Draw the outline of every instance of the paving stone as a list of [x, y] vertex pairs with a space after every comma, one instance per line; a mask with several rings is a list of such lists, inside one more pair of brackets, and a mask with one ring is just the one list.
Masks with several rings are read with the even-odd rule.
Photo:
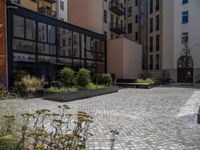
[[88, 146], [90, 150], [103, 149], [107, 150], [110, 146], [110, 135], [109, 131], [115, 129], [119, 131], [120, 133], [115, 142], [115, 150], [182, 150], [200, 150], [200, 125], [196, 124], [198, 108], [200, 104], [200, 90], [189, 88], [159, 87], [151, 89], [123, 89], [116, 93], [71, 102], [63, 103], [48, 101], [40, 99], [24, 100], [19, 100], [5, 101], [0, 103], [23, 103], [23, 107], [25, 106], [26, 110], [32, 111], [37, 109], [44, 108], [55, 110], [58, 105], [67, 104], [72, 108], [70, 113], [74, 113], [78, 110], [86, 111], [93, 116], [95, 120], [90, 130], [95, 136], [89, 137]]

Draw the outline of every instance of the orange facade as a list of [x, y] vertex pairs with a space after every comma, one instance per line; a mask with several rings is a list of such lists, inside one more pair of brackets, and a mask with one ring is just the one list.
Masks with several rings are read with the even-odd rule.
[[6, 36], [5, 31], [6, 33], [5, 26], [5, 2], [4, 0], [0, 0], [0, 76], [1, 74], [0, 82], [3, 78], [4, 82], [6, 81]]

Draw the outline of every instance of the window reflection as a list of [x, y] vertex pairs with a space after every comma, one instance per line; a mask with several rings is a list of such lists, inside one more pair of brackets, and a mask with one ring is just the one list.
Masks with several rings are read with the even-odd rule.
[[17, 37], [24, 38], [24, 17], [19, 16], [15, 15], [13, 17], [14, 34], [14, 36]]
[[35, 42], [27, 41], [25, 40], [13, 39], [13, 50], [15, 50], [27, 52], [35, 52]]
[[31, 54], [17, 53], [13, 53], [13, 60], [17, 62], [19, 61], [28, 62], [35, 62], [35, 55]]

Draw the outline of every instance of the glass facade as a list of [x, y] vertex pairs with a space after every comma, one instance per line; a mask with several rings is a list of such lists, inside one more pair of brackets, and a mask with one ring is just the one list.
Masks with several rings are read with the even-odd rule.
[[90, 69], [92, 73], [101, 73], [106, 72], [106, 37], [103, 35], [63, 22], [59, 20], [36, 13], [20, 7], [16, 10], [8, 9], [8, 47], [9, 69], [8, 67], [9, 74], [9, 78], [13, 80], [13, 70], [24, 70], [31, 74], [46, 78], [51, 81], [57, 80], [57, 75], [59, 70], [66, 66], [71, 67], [77, 70], [82, 67]]

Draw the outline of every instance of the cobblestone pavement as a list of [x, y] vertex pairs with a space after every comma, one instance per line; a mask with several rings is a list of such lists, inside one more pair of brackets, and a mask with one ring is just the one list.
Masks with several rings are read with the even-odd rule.
[[[200, 125], [196, 124], [198, 107], [200, 104], [200, 90], [187, 88], [174, 88], [159, 87], [151, 89], [122, 89], [117, 93], [81, 100], [65, 103], [70, 106], [74, 112], [80, 110], [88, 112], [95, 118], [95, 122], [92, 124], [91, 131], [94, 135], [89, 141], [89, 149], [93, 150], [98, 149], [109, 149], [110, 144], [109, 141], [110, 138], [109, 131], [113, 129], [119, 130], [120, 134], [117, 138], [115, 145], [115, 150], [200, 150]], [[17, 100], [18, 103], [23, 103], [23, 107], [30, 110], [30, 111], [35, 109], [44, 108], [54, 109], [61, 103], [37, 99], [30, 100]], [[16, 103], [16, 101], [14, 100], [8, 103]]]

